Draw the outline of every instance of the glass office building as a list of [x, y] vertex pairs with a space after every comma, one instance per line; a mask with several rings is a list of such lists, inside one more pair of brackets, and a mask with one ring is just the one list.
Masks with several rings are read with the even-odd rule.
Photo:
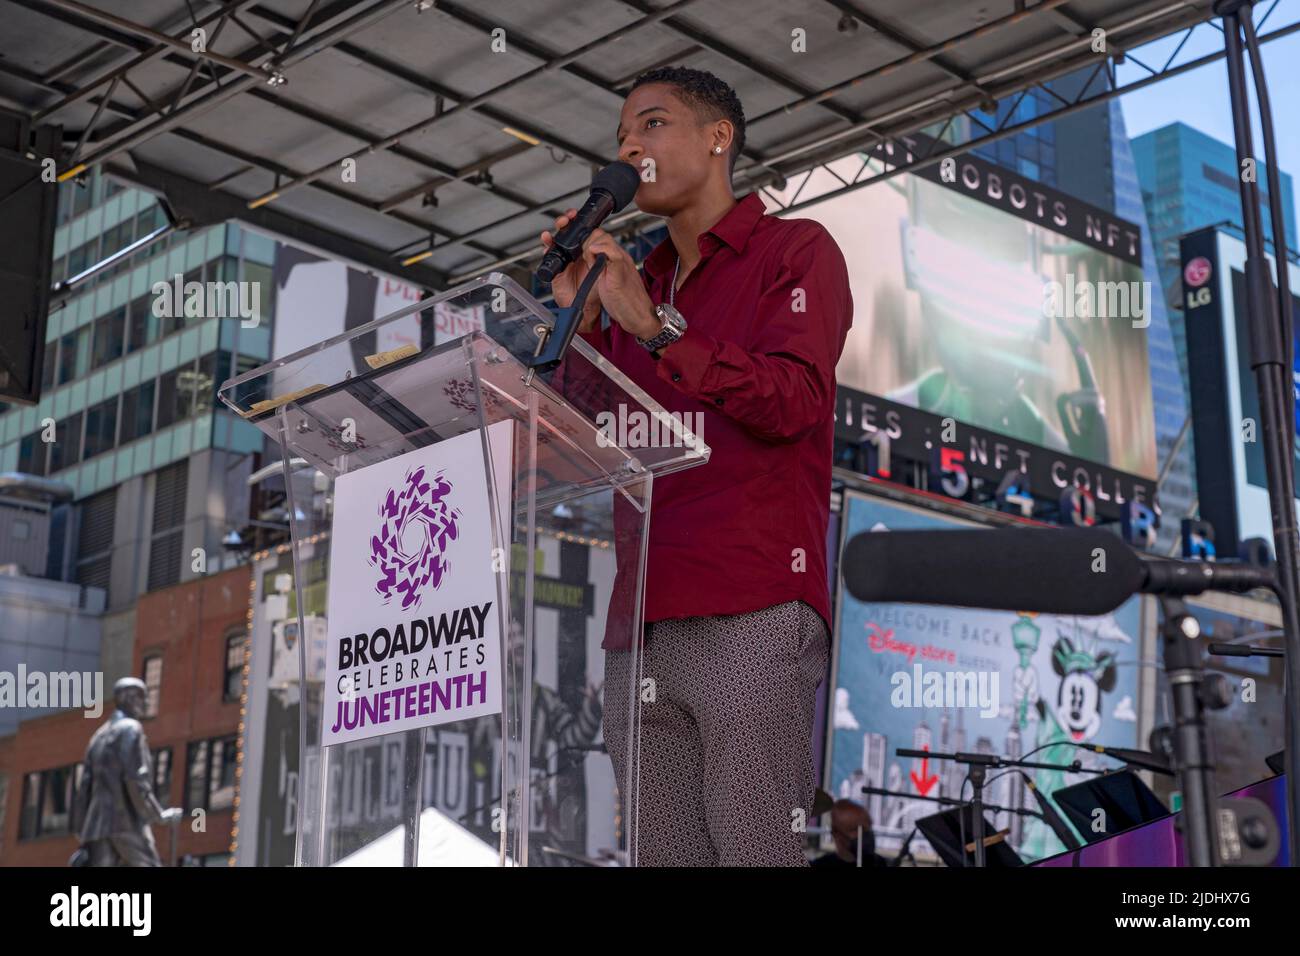
[[[1173, 123], [1135, 138], [1132, 144], [1144, 201], [1156, 251], [1165, 298], [1174, 315], [1173, 330], [1181, 371], [1186, 382], [1186, 344], [1183, 330], [1179, 262], [1179, 237], [1210, 225], [1233, 224], [1239, 231], [1243, 227], [1235, 146], [1213, 138], [1183, 123]], [[1284, 225], [1291, 250], [1300, 249], [1300, 237], [1297, 237], [1292, 176], [1279, 170]], [[1261, 162], [1255, 171], [1261, 198], [1261, 219], [1267, 243], [1272, 244], [1273, 232], [1268, 206], [1267, 169]]]
[[[62, 284], [168, 223], [162, 208], [152, 194], [122, 187], [95, 172], [81, 185], [61, 185], [53, 271], [56, 288], [46, 336], [42, 397], [35, 407], [6, 406], [0, 413], [0, 471], [48, 476], [72, 488], [75, 504], [55, 514], [46, 576], [106, 589], [111, 609], [129, 604], [141, 593], [194, 577], [194, 549], [202, 547], [207, 571], [221, 566], [227, 509], [239, 504], [226, 499], [232, 463], [263, 446], [259, 431], [214, 404], [216, 388], [223, 380], [269, 359], [274, 295], [271, 273], [276, 243], [233, 224], [170, 232], [111, 265], [67, 286]], [[209, 288], [243, 290], [250, 306], [256, 290], [256, 325], [236, 311], [210, 309], [221, 297], [203, 296], [201, 308], [185, 308], [187, 299], [158, 295], [160, 281], [174, 288], [177, 279]]]

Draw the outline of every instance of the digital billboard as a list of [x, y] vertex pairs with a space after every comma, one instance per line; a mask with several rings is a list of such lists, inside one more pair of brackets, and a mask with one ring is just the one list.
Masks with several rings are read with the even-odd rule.
[[840, 424], [860, 433], [885, 430], [898, 449], [924, 453], [940, 441], [939, 426], [947, 419], [962, 427], [957, 446], [1004, 440], [1009, 450], [997, 467], [1039, 473], [1042, 492], [1071, 483], [1132, 500], [1134, 483], [1149, 485], [1158, 468], [1147, 338], [1152, 290], [1142, 277], [1139, 227], [979, 159], [965, 156], [942, 172], [937, 166], [845, 190], [868, 170], [885, 167], [887, 157], [861, 152], [794, 179], [773, 197], [799, 204], [789, 215], [820, 221], [837, 241], [848, 263], [855, 317], [837, 372]]
[[[918, 819], [947, 809], [938, 799], [971, 799], [966, 766], [954, 761], [898, 757], [897, 748], [985, 754], [1098, 769], [1117, 765], [1079, 745], [1138, 746], [1142, 608], [1141, 597], [1132, 598], [1111, 614], [1095, 618], [857, 600], [842, 588], [839, 595], [824, 787], [832, 796], [862, 802], [873, 821], [876, 850], [893, 857], [910, 838], [909, 850], [919, 863], [935, 859], [932, 848], [914, 828]], [[1008, 843], [1027, 863], [1061, 851], [1065, 847], [1039, 817], [1016, 812], [1039, 808], [1020, 772], [992, 770], [983, 796], [994, 829], [1009, 829]], [[970, 527], [969, 522], [852, 491], [844, 496], [843, 541], [861, 533]], [[1026, 771], [1045, 795], [1087, 778], [1084, 774], [1042, 768]], [[862, 793], [863, 786], [888, 792]]]
[[[1245, 273], [1246, 246], [1238, 236], [1215, 227], [1187, 235], [1181, 241], [1182, 291], [1187, 341], [1187, 359], [1201, 518], [1213, 525], [1218, 556], [1236, 556], [1238, 541], [1254, 537], [1265, 538], [1272, 547], [1272, 523], [1265, 473], [1264, 439], [1256, 379], [1252, 370]], [[1290, 262], [1287, 270], [1291, 290], [1300, 290], [1300, 268]], [[1300, 360], [1298, 351], [1292, 361], [1292, 385], [1294, 391]], [[1292, 315], [1300, 320], [1300, 297], [1292, 294]], [[1300, 461], [1297, 457], [1295, 496], [1300, 500]], [[1269, 276], [1277, 275], [1271, 256], [1268, 263]], [[1300, 433], [1297, 422], [1291, 424]]]

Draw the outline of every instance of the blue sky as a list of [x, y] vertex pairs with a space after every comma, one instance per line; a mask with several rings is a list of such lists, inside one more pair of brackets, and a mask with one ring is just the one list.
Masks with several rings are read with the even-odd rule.
[[[1228, 89], [1226, 59], [1158, 82], [1119, 98], [1130, 139], [1178, 120], [1230, 145], [1234, 137]], [[1277, 143], [1279, 169], [1291, 175], [1300, 184], [1300, 82], [1300, 31], [1261, 45]], [[1274, 30], [1300, 22], [1300, 0], [1263, 0], [1254, 9], [1258, 35], [1262, 37]], [[1174, 60], [1175, 66], [1223, 49], [1223, 33], [1207, 24], [1198, 27]], [[1180, 33], [1131, 52], [1153, 70], [1162, 67], [1184, 35]], [[1134, 64], [1123, 64], [1118, 73], [1121, 86], [1149, 74]], [[1255, 150], [1262, 158], [1263, 148], [1257, 122], [1252, 132]], [[1289, 237], [1293, 248], [1298, 237]]]

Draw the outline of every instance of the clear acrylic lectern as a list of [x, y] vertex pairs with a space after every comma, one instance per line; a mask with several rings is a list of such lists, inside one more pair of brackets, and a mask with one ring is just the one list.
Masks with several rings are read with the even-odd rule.
[[[528, 363], [553, 316], [513, 281], [495, 272], [230, 380], [218, 392], [223, 402], [278, 443], [283, 454], [299, 634], [308, 634], [305, 618], [326, 616], [330, 587], [331, 532], [335, 480], [401, 455], [471, 433], [479, 434], [494, 553], [501, 556], [493, 609], [501, 638], [501, 713], [388, 734], [375, 739], [322, 746], [328, 690], [316, 642], [298, 640], [300, 692], [297, 865], [570, 865], [587, 862], [636, 865], [637, 822], [629, 812], [637, 784], [642, 590], [653, 477], [708, 461], [709, 448], [578, 336], [557, 369], [530, 375]], [[365, 805], [375, 791], [401, 803], [401, 827]], [[420, 614], [456, 604], [458, 595], [435, 592]], [[606, 655], [626, 655], [611, 672], [626, 676], [615, 687], [605, 684]], [[344, 638], [324, 622], [326, 659]], [[488, 435], [501, 422], [511, 422], [505, 444]], [[612, 427], [628, 420], [654, 423], [648, 430]], [[629, 432], [641, 439], [634, 449], [620, 444]], [[607, 743], [601, 728], [618, 726]]]

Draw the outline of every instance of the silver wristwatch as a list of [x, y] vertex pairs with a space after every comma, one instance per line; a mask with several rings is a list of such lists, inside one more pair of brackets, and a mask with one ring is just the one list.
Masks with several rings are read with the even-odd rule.
[[636, 339], [647, 351], [656, 352], [665, 346], [674, 342], [683, 336], [687, 325], [686, 320], [672, 305], [665, 303], [656, 306], [655, 314], [663, 323], [660, 331], [654, 336], [649, 339]]

